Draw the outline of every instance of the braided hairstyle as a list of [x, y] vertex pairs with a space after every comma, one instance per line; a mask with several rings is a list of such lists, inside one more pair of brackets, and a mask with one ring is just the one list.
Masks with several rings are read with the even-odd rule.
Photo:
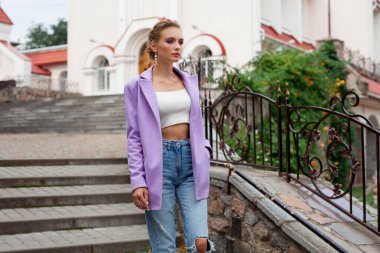
[[163, 19], [158, 22], [157, 22], [149, 33], [148, 37], [148, 41], [146, 43], [146, 49], [145, 49], [148, 53], [150, 59], [154, 61], [154, 57], [155, 53], [151, 48], [152, 43], [158, 43], [158, 42], [160, 38], [161, 31], [169, 27], [174, 27], [181, 28], [179, 24], [176, 21], [168, 19]]

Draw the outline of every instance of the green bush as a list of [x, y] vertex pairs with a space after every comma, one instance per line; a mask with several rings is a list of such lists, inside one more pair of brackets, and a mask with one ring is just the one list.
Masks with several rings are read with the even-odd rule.
[[[263, 94], [274, 99], [277, 97], [277, 88], [280, 83], [282, 91], [281, 96], [282, 103], [285, 103], [285, 84], [288, 84], [290, 95], [289, 100], [291, 105], [296, 106], [315, 106], [329, 108], [330, 97], [339, 96], [347, 91], [346, 84], [347, 73], [345, 67], [346, 63], [338, 58], [334, 45], [330, 40], [321, 45], [319, 49], [313, 52], [309, 53], [302, 52], [294, 49], [288, 49], [278, 52], [264, 52], [256, 58], [252, 60], [242, 69], [235, 69], [227, 73], [227, 82], [231, 82], [233, 76], [238, 75], [240, 82], [233, 86], [237, 89], [250, 88], [252, 91]], [[329, 117], [322, 122], [318, 128], [321, 134], [320, 140], [313, 144], [310, 157], [315, 156], [323, 158], [326, 147], [329, 143], [327, 130], [334, 126], [336, 129], [343, 120], [335, 117]], [[301, 110], [298, 119], [295, 113], [291, 115], [298, 131], [308, 122], [316, 122], [327, 114], [319, 110]], [[347, 183], [347, 176], [349, 172], [350, 164], [339, 155], [335, 153], [327, 156], [339, 167], [338, 181], [335, 180], [331, 183], [339, 183], [346, 187]], [[276, 110], [272, 110], [272, 140], [274, 148], [274, 155], [277, 155], [277, 147]], [[294, 142], [294, 140], [291, 135], [291, 171], [295, 172], [298, 164]], [[268, 121], [264, 121], [264, 133], [256, 132], [256, 137], [254, 141], [251, 133], [251, 143], [259, 141], [257, 136], [263, 135], [265, 142], [268, 143], [269, 139]], [[307, 140], [300, 138], [299, 140], [300, 160], [307, 147]], [[235, 135], [239, 136], [246, 146], [247, 142], [247, 130], [241, 130]], [[232, 138], [227, 138], [226, 143], [232, 147], [236, 146]], [[264, 149], [265, 161], [269, 161], [267, 148]], [[283, 134], [283, 152], [285, 155], [285, 134]], [[301, 168], [307, 169], [301, 159], [300, 164]], [[247, 160], [252, 163], [252, 156]], [[284, 110], [282, 115], [284, 123]], [[236, 153], [240, 155], [237, 148]], [[283, 131], [286, 125], [283, 124]], [[255, 131], [254, 127], [251, 131]], [[275, 157], [277, 165], [277, 157]], [[283, 163], [285, 167], [285, 159]]]

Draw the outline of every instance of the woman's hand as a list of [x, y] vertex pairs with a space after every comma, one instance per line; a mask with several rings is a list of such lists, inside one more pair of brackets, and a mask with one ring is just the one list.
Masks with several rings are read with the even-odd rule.
[[136, 188], [132, 193], [132, 199], [135, 205], [139, 208], [145, 210], [149, 209], [148, 196], [148, 190], [146, 187], [142, 187], [140, 188]]

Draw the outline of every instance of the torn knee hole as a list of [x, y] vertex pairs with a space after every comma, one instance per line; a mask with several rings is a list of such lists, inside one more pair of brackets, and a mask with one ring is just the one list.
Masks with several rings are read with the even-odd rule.
[[213, 242], [209, 240], [207, 236], [197, 236], [194, 241], [192, 247], [191, 247], [194, 252], [199, 252], [196, 250], [206, 250], [206, 252], [212, 252], [216, 249], [214, 249], [214, 244]]

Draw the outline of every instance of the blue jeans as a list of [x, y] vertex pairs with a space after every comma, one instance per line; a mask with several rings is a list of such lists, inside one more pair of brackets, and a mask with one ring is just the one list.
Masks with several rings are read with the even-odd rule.
[[149, 210], [145, 211], [145, 215], [147, 224], [150, 241], [152, 247], [153, 253], [174, 253], [176, 250], [176, 242], [175, 244], [176, 233], [174, 209], [175, 205], [175, 199], [177, 199], [184, 227], [184, 232], [186, 247], [188, 253], [193, 253], [197, 252], [194, 241], [198, 238], [207, 238], [207, 252], [214, 251], [214, 246], [212, 242], [208, 240], [207, 205], [207, 199], [196, 200], [192, 167], [192, 156], [191, 151], [190, 142], [187, 138], [186, 140], [163, 140], [163, 182], [162, 205], [161, 210]]

